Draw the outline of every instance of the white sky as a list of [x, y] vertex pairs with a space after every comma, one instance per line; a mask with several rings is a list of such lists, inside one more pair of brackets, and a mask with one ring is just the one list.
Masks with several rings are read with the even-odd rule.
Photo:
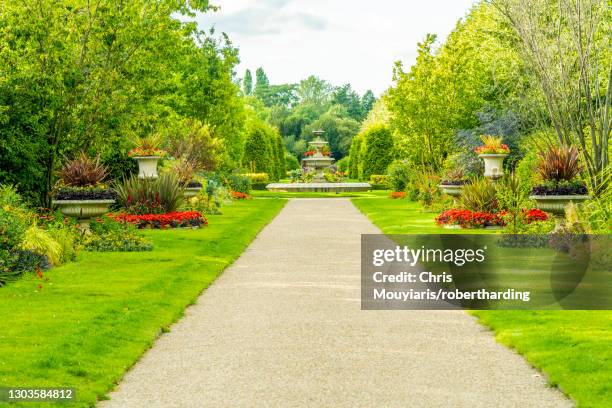
[[400, 59], [406, 68], [414, 63], [417, 42], [422, 40], [427, 33], [438, 34], [440, 40], [445, 38], [454, 27], [457, 21], [467, 13], [474, 0], [211, 0], [212, 4], [220, 6], [222, 10], [197, 17], [201, 28], [207, 29], [214, 25], [217, 31], [227, 33], [235, 46], [239, 47], [241, 63], [237, 69], [239, 76], [243, 76], [245, 68], [249, 68], [254, 72], [259, 65], [264, 68], [272, 84], [294, 83], [312, 74], [316, 75], [336, 85], [351, 83], [355, 89], [361, 93], [370, 88], [378, 95], [391, 85], [393, 63]]

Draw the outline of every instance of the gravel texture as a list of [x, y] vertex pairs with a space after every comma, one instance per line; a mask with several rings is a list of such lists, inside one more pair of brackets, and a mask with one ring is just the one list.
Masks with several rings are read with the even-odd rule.
[[273, 222], [265, 228], [237, 262], [226, 271], [186, 312], [184, 318], [158, 339], [156, 343], [126, 375], [109, 400], [98, 404], [104, 408], [156, 407], [560, 407], [574, 405], [557, 390], [547, 386], [544, 378], [517, 354], [495, 342], [492, 335], [464, 311], [360, 311], [360, 234], [380, 232], [346, 199], [302, 199], [290, 201]]

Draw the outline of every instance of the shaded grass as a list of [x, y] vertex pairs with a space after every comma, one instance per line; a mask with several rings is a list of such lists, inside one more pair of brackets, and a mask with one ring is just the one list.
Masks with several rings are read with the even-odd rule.
[[[612, 311], [474, 311], [470, 313], [477, 317], [482, 324], [490, 328], [498, 341], [522, 354], [531, 364], [545, 373], [550, 384], [558, 387], [581, 407], [612, 407]], [[433, 219], [436, 214], [422, 210], [418, 204], [404, 200], [386, 200], [362, 198], [356, 198], [351, 201], [376, 225], [386, 234], [435, 234], [450, 233], [461, 234], [486, 232], [477, 230], [461, 230], [443, 229], [435, 226]]]
[[82, 253], [76, 262], [47, 272], [43, 280], [30, 276], [0, 290], [0, 385], [18, 387], [76, 387], [77, 403], [57, 406], [93, 406], [97, 398], [103, 397], [166, 328], [181, 317], [185, 307], [194, 302], [202, 291], [229, 265], [239, 256], [256, 235], [283, 207], [285, 200], [247, 200], [224, 208], [224, 215], [209, 217], [210, 226], [197, 230], [146, 231], [155, 244], [153, 252], [129, 253]]

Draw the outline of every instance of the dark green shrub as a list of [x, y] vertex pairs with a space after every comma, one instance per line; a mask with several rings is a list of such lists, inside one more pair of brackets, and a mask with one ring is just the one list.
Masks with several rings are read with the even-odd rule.
[[[286, 171], [297, 170], [301, 168], [300, 164], [298, 160], [294, 155], [290, 153], [286, 153], [285, 156], [285, 165]], [[284, 174], [283, 177], [285, 176]]]
[[391, 132], [386, 126], [376, 126], [367, 130], [363, 135], [363, 143], [361, 147], [360, 165], [361, 163], [360, 179], [364, 180], [368, 180], [372, 174], [386, 174], [387, 170], [393, 159], [393, 140]]
[[18, 246], [21, 242], [24, 236], [27, 226], [23, 219], [19, 217], [15, 212], [5, 210], [3, 207], [0, 207], [0, 249], [11, 250]]
[[408, 162], [404, 161], [395, 161], [389, 166], [388, 171], [388, 182], [390, 187], [393, 191], [400, 192], [404, 192], [413, 178], [414, 173]]
[[349, 157], [349, 177], [352, 179], [359, 179], [359, 169], [361, 150], [362, 135], [358, 135], [353, 138], [351, 145]]

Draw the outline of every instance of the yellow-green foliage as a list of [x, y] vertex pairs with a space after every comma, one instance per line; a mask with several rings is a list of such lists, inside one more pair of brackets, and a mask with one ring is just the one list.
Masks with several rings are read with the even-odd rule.
[[23, 249], [29, 250], [46, 256], [52, 265], [58, 265], [61, 263], [62, 253], [62, 248], [59, 243], [55, 241], [47, 231], [41, 229], [34, 225], [26, 230], [23, 240], [20, 246]]
[[249, 178], [252, 183], [265, 183], [269, 181], [269, 177], [267, 173], [250, 173], [242, 175], [248, 178]]
[[61, 229], [54, 229], [48, 230], [48, 234], [57, 242], [61, 249], [60, 262], [62, 264], [72, 261], [76, 258], [77, 251], [76, 247], [75, 238], [75, 234], [67, 228], [63, 228]]

